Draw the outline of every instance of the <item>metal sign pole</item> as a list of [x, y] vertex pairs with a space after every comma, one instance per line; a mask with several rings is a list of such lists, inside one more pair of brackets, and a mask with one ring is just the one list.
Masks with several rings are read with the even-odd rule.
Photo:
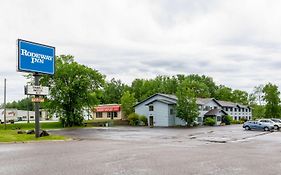
[[[30, 109], [29, 102], [27, 102], [27, 123], [30, 123], [29, 118], [29, 109], [30, 111], [29, 107]], [[27, 101], [29, 100], [28, 95], [27, 96]]]
[[6, 77], [4, 80], [4, 127], [6, 130]]
[[[35, 134], [36, 138], [40, 137], [39, 132], [40, 128], [39, 117], [40, 113], [39, 112], [39, 102], [35, 102]], [[35, 72], [34, 76], [35, 82], [35, 86], [39, 86], [39, 79], [40, 77], [37, 72], [36, 74]], [[35, 95], [35, 98], [39, 98], [39, 95]]]

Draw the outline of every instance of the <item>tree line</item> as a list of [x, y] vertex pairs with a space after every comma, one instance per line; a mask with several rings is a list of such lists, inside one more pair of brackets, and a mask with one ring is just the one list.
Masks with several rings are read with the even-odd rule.
[[[133, 105], [137, 102], [141, 101], [156, 93], [174, 94], [178, 96], [180, 103], [188, 105], [177, 109], [179, 113], [196, 116], [196, 112], [192, 113], [191, 109], [195, 108], [194, 99], [198, 97], [205, 98], [214, 98], [218, 100], [230, 101], [246, 105], [249, 104], [253, 107], [253, 116], [258, 118], [263, 117], [280, 117], [280, 93], [276, 85], [269, 83], [265, 85], [261, 85], [254, 88], [253, 93], [248, 94], [247, 92], [237, 89], [233, 89], [224, 85], [217, 85], [211, 77], [195, 74], [185, 75], [181, 74], [172, 76], [167, 76], [161, 75], [151, 79], [136, 79], [129, 85], [121, 82], [123, 81], [114, 78], [109, 81], [105, 81], [105, 76], [96, 70], [80, 64], [75, 61], [73, 56], [69, 55], [61, 55], [56, 57], [56, 74], [52, 76], [43, 75], [39, 84], [50, 87], [50, 94], [47, 100], [41, 106], [56, 114], [60, 115], [62, 123], [66, 126], [81, 125], [83, 120], [82, 111], [86, 108], [91, 108], [95, 105], [100, 104], [111, 104], [115, 103], [122, 104], [122, 109], [126, 116], [133, 112]], [[28, 106], [34, 108], [30, 98], [26, 98], [16, 102], [8, 103], [6, 108], [16, 108], [26, 110]], [[27, 78], [31, 84], [34, 83], [30, 74]]]

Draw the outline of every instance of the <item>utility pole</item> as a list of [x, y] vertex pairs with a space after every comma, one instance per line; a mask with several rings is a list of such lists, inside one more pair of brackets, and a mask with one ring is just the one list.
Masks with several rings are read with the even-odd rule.
[[[40, 137], [39, 132], [40, 128], [39, 117], [40, 113], [39, 112], [39, 102], [35, 102], [35, 134], [36, 138], [39, 138]], [[35, 86], [39, 86], [39, 79], [40, 77], [38, 73], [34, 73], [35, 85]], [[35, 98], [39, 98], [39, 95], [35, 95]]]
[[[29, 101], [27, 100], [27, 119], [27, 123], [30, 123], [29, 116], [29, 109], [30, 111]], [[27, 98], [28, 99], [28, 95], [27, 94]]]
[[4, 127], [6, 130], [6, 77], [4, 80]]

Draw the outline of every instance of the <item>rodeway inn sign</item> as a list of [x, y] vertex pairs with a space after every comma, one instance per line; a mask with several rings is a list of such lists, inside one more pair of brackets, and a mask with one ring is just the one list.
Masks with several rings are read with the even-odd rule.
[[37, 73], [48, 74], [53, 75], [55, 70], [55, 49], [54, 47], [36, 43], [19, 39], [18, 40], [18, 71], [30, 72]]

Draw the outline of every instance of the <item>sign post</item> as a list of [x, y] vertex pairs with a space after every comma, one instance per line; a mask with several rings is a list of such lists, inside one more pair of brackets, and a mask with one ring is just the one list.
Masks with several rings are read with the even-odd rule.
[[29, 86], [25, 87], [25, 91], [26, 95], [35, 95], [34, 101], [35, 105], [35, 134], [36, 138], [40, 137], [40, 120], [39, 103], [43, 100], [39, 97], [48, 95], [49, 90], [48, 87], [44, 87], [40, 86], [39, 79], [40, 79], [40, 75], [43, 74], [53, 75], [55, 71], [55, 49], [54, 47], [41, 44], [24, 40], [18, 39], [18, 71], [23, 72], [28, 72], [33, 73], [34, 79], [34, 86]]
[[[39, 106], [39, 102], [35, 102], [35, 135], [37, 138], [40, 137], [40, 133], [39, 132], [40, 128], [39, 117], [40, 119]], [[39, 78], [40, 78], [38, 74], [39, 73], [34, 73], [35, 85], [35, 86], [39, 86]], [[39, 95], [35, 95], [35, 98], [39, 98]]]
[[7, 123], [6, 118], [6, 77], [4, 80], [4, 127], [6, 131], [6, 121]]

